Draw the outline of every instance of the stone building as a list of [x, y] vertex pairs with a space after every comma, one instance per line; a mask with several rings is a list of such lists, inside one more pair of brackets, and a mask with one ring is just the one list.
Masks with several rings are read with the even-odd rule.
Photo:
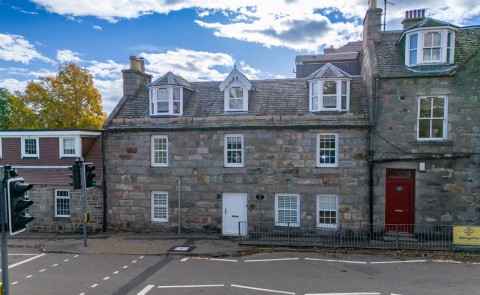
[[[151, 76], [145, 73], [142, 60], [132, 57], [130, 69], [123, 71], [124, 83], [124, 96], [105, 123], [105, 161], [108, 171], [106, 176], [108, 197], [108, 228], [120, 230], [177, 230], [180, 225], [181, 229], [218, 231], [226, 235], [238, 235], [238, 221], [260, 221], [282, 226], [333, 228], [357, 224], [368, 219], [368, 175], [366, 134], [369, 124], [366, 93], [359, 70], [348, 72], [325, 60], [304, 78], [264, 80], [249, 80], [235, 67], [224, 81], [192, 82], [170, 72], [152, 82]], [[360, 62], [357, 57], [352, 63]]]
[[[480, 149], [479, 108], [480, 26], [460, 27], [426, 17], [424, 10], [407, 12], [403, 29], [398, 31], [381, 31], [381, 11], [372, 0], [364, 21], [363, 40], [349, 43], [339, 48], [326, 48], [323, 54], [296, 56], [296, 79], [249, 80], [235, 67], [224, 81], [192, 82], [170, 72], [155, 80], [145, 72], [143, 60], [131, 56], [129, 69], [123, 71], [124, 95], [105, 123], [105, 161], [107, 168], [108, 228], [120, 230], [215, 230], [226, 235], [239, 234], [238, 221], [267, 222], [276, 226], [291, 226], [324, 229], [335, 229], [369, 223], [384, 224], [452, 224], [467, 225], [480, 223], [479, 153]], [[411, 226], [400, 231], [411, 231]]]
[[27, 214], [34, 217], [33, 221], [27, 225], [27, 231], [44, 232], [61, 232], [66, 233], [81, 232], [83, 228], [83, 207], [81, 190], [76, 190], [68, 183], [72, 180], [67, 176], [72, 172], [67, 168], [73, 165], [77, 157], [83, 157], [86, 162], [90, 162], [96, 164], [95, 177], [97, 186], [86, 191], [86, 201], [87, 211], [90, 215], [90, 220], [87, 225], [88, 232], [100, 232], [104, 230], [104, 209], [102, 149], [102, 141], [101, 132], [97, 131], [75, 130], [8, 130], [0, 132], [0, 166], [11, 166], [25, 182], [34, 185], [32, 189], [27, 192], [28, 198], [34, 202], [28, 209]]
[[401, 224], [480, 225], [480, 179], [479, 175], [480, 153], [480, 74], [480, 26], [462, 27], [425, 17], [425, 10], [407, 11], [402, 31], [380, 31], [381, 9], [376, 8], [375, 1], [371, 1], [371, 6], [367, 12], [364, 25], [362, 73], [370, 99], [370, 115], [374, 126], [371, 133], [371, 150], [370, 159], [373, 191], [370, 196], [371, 215], [369, 221], [378, 223]]

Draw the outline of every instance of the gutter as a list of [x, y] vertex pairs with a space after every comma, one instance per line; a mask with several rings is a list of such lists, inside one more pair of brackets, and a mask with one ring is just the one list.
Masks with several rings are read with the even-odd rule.
[[375, 162], [373, 161], [374, 153], [371, 146], [371, 134], [376, 124], [377, 120], [377, 111], [378, 91], [378, 87], [379, 79], [375, 78], [374, 90], [374, 94], [373, 111], [372, 113], [373, 119], [367, 132], [367, 146], [368, 150], [367, 155], [368, 159], [367, 159], [369, 170], [369, 215], [370, 231], [373, 235], [373, 230], [374, 198], [374, 187], [373, 178], [374, 166]]

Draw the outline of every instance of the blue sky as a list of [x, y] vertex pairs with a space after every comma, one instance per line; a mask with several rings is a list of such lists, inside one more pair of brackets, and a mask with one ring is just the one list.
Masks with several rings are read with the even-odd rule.
[[[95, 84], [102, 94], [104, 110], [109, 113], [120, 99], [122, 89], [121, 70], [128, 68], [129, 56], [133, 55], [145, 58], [147, 72], [152, 74], [155, 78], [170, 70], [191, 81], [206, 80], [222, 80], [235, 65], [251, 79], [269, 79], [293, 77], [295, 55], [321, 53], [324, 47], [332, 45], [339, 47], [349, 41], [360, 40], [363, 18], [368, 7], [368, 0], [182, 0], [0, 0], [0, 86], [11, 90], [23, 91], [29, 81], [55, 74], [61, 63], [72, 61], [87, 69], [93, 74]], [[387, 7], [387, 30], [399, 29], [406, 10], [427, 8], [427, 16], [462, 26], [480, 24], [480, 2], [468, 0], [424, 0], [420, 5], [414, 0], [388, 0], [394, 4]], [[378, 0], [379, 7], [383, 9], [384, 1]]]

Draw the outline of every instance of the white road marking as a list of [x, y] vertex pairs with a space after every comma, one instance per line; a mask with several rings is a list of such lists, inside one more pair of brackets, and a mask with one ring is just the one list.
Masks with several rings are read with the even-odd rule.
[[47, 254], [44, 253], [42, 254], [40, 254], [25, 260], [19, 262], [11, 265], [8, 267], [9, 269], [17, 266], [28, 262], [41, 257]]
[[94, 284], [89, 288], [94, 288], [98, 286], [98, 284]]
[[330, 262], [348, 263], [353, 264], [367, 264], [367, 262], [359, 261], [354, 261], [340, 260], [322, 259], [309, 258], [305, 258], [305, 260], [315, 261]]
[[79, 255], [75, 255], [74, 258], [80, 257], [79, 256]]
[[65, 259], [64, 261], [66, 262], [70, 260], [71, 259]]
[[34, 256], [39, 254], [8, 254], [8, 256]]
[[370, 264], [388, 264], [405, 263], [415, 263], [422, 262], [426, 262], [429, 260], [406, 260], [404, 261], [386, 261], [374, 262], [370, 262]]
[[29, 275], [24, 278], [30, 278], [34, 275]]
[[81, 293], [78, 295], [85, 295], [85, 293]]
[[146, 292], [149, 292], [153, 287], [154, 289], [154, 285], [148, 285], [138, 293], [136, 294], [139, 295], [144, 295], [148, 293]]
[[365, 293], [309, 293], [304, 295], [381, 295], [381, 293], [376, 292], [370, 293], [372, 292], [369, 292]]
[[47, 269], [43, 269], [39, 270], [39, 272], [45, 272], [46, 270]]
[[13, 285], [14, 285], [18, 283], [18, 281], [15, 281], [10, 284]]
[[245, 262], [262, 262], [279, 261], [284, 261], [295, 260], [299, 260], [299, 258], [280, 258], [278, 259], [266, 259], [250, 260], [245, 260]]
[[224, 287], [224, 284], [219, 284], [215, 285], [213, 284], [211, 285], [178, 285], [162, 286], [158, 286], [158, 288], [198, 288], [215, 287]]
[[128, 266], [123, 266], [123, 270], [124, 269], [128, 268]]
[[53, 267], [58, 266], [58, 264], [54, 264], [52, 265]]
[[[203, 260], [217, 261], [232, 262], [238, 262], [237, 260], [233, 259], [229, 259], [213, 258], [207, 258], [197, 257], [193, 257], [194, 259]], [[180, 261], [184, 261], [183, 259]]]
[[291, 294], [293, 295], [297, 293], [282, 291], [267, 289], [251, 287], [238, 285], [233, 285], [233, 284], [230, 286], [234, 287], [246, 289], [261, 291], [273, 293], [287, 294]]
[[103, 280], [105, 281], [111, 278], [107, 276], [107, 278], [106, 276]]
[[120, 271], [117, 271], [113, 272], [113, 274], [118, 274], [119, 272]]
[[145, 257], [143, 256], [138, 257], [141, 259], [142, 259]]
[[190, 257], [186, 257], [182, 259], [181, 258], [181, 262], [184, 262], [188, 260], [189, 258]]
[[453, 263], [460, 264], [463, 263], [459, 261], [447, 260], [433, 260], [433, 262], [446, 263]]
[[137, 261], [138, 260], [133, 260], [132, 263], [136, 263]]

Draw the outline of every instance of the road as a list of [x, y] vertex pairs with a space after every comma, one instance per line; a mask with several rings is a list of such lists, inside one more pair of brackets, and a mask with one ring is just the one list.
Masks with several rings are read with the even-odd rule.
[[15, 249], [9, 252], [9, 264], [10, 294], [70, 294], [77, 295], [100, 294], [156, 295], [207, 294], [211, 295], [224, 294], [241, 295], [248, 294], [297, 294], [400, 295], [444, 295], [467, 295], [480, 294], [480, 263], [425, 259], [416, 257], [406, 258], [383, 256], [334, 254], [326, 256], [314, 253], [262, 253], [244, 257], [224, 258], [210, 258], [175, 256], [153, 256], [98, 254], [46, 254], [37, 252], [33, 249]]

